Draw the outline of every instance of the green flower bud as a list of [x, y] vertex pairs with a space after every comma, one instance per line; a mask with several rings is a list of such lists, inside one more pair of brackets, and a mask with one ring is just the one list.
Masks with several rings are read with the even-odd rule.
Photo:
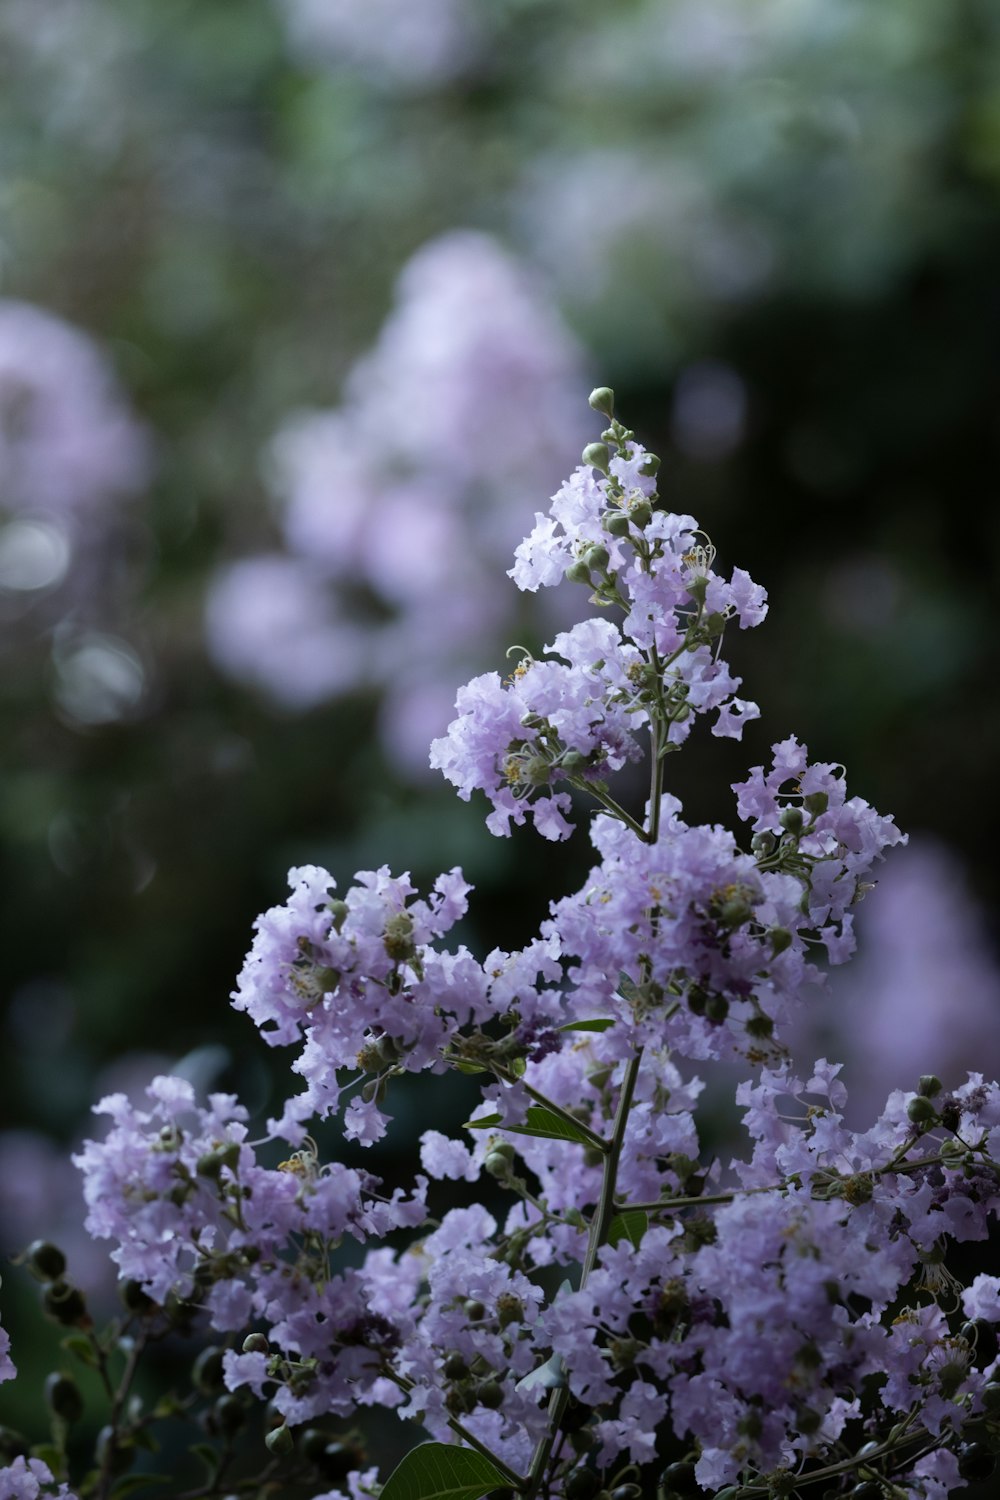
[[470, 1322], [477, 1322], [481, 1320], [485, 1317], [486, 1311], [485, 1305], [478, 1299], [469, 1299], [464, 1303], [463, 1308], [466, 1316]]
[[332, 898], [329, 903], [329, 909], [331, 914], [332, 924], [335, 930], [340, 931], [347, 916], [349, 909], [347, 903], [343, 900], [339, 898]]
[[73, 1379], [58, 1373], [51, 1373], [45, 1381], [45, 1398], [48, 1405], [55, 1415], [70, 1423], [78, 1421], [83, 1414], [84, 1404], [79, 1388]]
[[592, 582], [590, 571], [583, 559], [578, 559], [566, 568], [564, 575], [567, 581], [574, 583], [580, 583], [590, 586]]
[[145, 1315], [155, 1310], [157, 1305], [144, 1289], [140, 1281], [133, 1279], [127, 1279], [119, 1283], [118, 1289], [120, 1298], [128, 1313]]
[[801, 833], [804, 821], [801, 808], [793, 806], [788, 806], [781, 810], [779, 821], [781, 827], [794, 836]]
[[524, 1307], [520, 1298], [513, 1293], [501, 1293], [497, 1299], [497, 1314], [500, 1327], [504, 1328], [513, 1322], [522, 1320], [524, 1313]]
[[588, 399], [591, 408], [611, 419], [614, 415], [614, 393], [612, 389], [607, 387], [597, 387], [591, 393]]
[[771, 944], [772, 955], [776, 956], [791, 946], [793, 940], [792, 935], [787, 929], [778, 927], [768, 929], [766, 935]]
[[594, 544], [589, 547], [584, 554], [583, 559], [588, 567], [593, 570], [602, 571], [607, 568], [610, 558], [608, 549], [601, 544]]
[[984, 1411], [991, 1416], [995, 1416], [1000, 1413], [1000, 1383], [991, 1381], [984, 1386], [981, 1394], [981, 1398]]
[[566, 752], [561, 758], [560, 764], [563, 771], [569, 775], [575, 775], [584, 769], [588, 764], [588, 757], [580, 752], [571, 750]]
[[700, 1487], [696, 1479], [694, 1463], [687, 1461], [681, 1461], [670, 1464], [664, 1471], [661, 1482], [664, 1489], [672, 1490], [682, 1496], [695, 1496], [700, 1494]]
[[84, 1296], [78, 1288], [63, 1280], [56, 1280], [47, 1288], [43, 1298], [43, 1306], [45, 1311], [63, 1326], [77, 1325], [89, 1320]]
[[648, 525], [652, 516], [652, 509], [648, 501], [644, 499], [640, 499], [631, 504], [628, 512], [630, 521], [641, 529]]
[[203, 1394], [214, 1395], [224, 1389], [223, 1368], [223, 1351], [216, 1346], [209, 1345], [199, 1353], [192, 1368], [192, 1382]]
[[26, 1260], [29, 1268], [38, 1279], [45, 1281], [55, 1281], [62, 1277], [66, 1267], [66, 1257], [62, 1250], [50, 1242], [39, 1239], [32, 1242], [26, 1252]]
[[402, 911], [387, 919], [383, 943], [387, 954], [393, 961], [404, 961], [414, 957], [415, 947], [413, 940], [413, 921], [409, 913]]
[[497, 1150], [492, 1150], [485, 1156], [484, 1167], [487, 1173], [499, 1179], [503, 1179], [509, 1175], [511, 1170], [511, 1158]]
[[700, 1016], [705, 1014], [708, 998], [707, 994], [698, 986], [690, 986], [687, 995], [687, 1004], [691, 1013]]
[[961, 1447], [958, 1452], [958, 1470], [962, 1479], [977, 1482], [982, 1482], [990, 1478], [994, 1471], [996, 1463], [996, 1457], [990, 1446], [982, 1442], [972, 1442]]
[[803, 808], [812, 815], [819, 816], [827, 810], [829, 803], [828, 793], [824, 791], [817, 791], [806, 795], [803, 799]]
[[246, 1336], [243, 1342], [242, 1353], [260, 1353], [266, 1355], [270, 1352], [269, 1341], [262, 1332], [255, 1332]]
[[722, 1023], [726, 1018], [729, 1011], [729, 1002], [722, 994], [713, 994], [707, 997], [705, 1008], [706, 1019], [714, 1023]]
[[745, 1025], [749, 1036], [760, 1039], [769, 1038], [773, 1033], [774, 1023], [771, 1017], [765, 1014], [757, 1014], [750, 1017]]
[[196, 1167], [197, 1175], [209, 1178], [219, 1178], [224, 1167], [235, 1173], [239, 1161], [240, 1147], [238, 1142], [230, 1141], [200, 1156]]
[[751, 841], [751, 849], [754, 854], [765, 857], [773, 852], [776, 842], [774, 835], [766, 830], [754, 835]]
[[929, 1128], [937, 1119], [937, 1112], [931, 1101], [922, 1095], [917, 1094], [909, 1103], [907, 1107], [907, 1115], [911, 1122], [921, 1130]]
[[630, 520], [626, 513], [618, 509], [612, 509], [603, 513], [601, 520], [602, 529], [610, 535], [617, 537], [623, 537], [628, 534], [630, 527]]
[[920, 1077], [918, 1085], [918, 1092], [921, 1096], [932, 1098], [940, 1092], [943, 1086], [941, 1080], [935, 1075], [926, 1074]]
[[591, 442], [583, 449], [582, 460], [584, 464], [589, 465], [607, 474], [609, 469], [610, 453], [608, 446], [602, 442]]
[[227, 1392], [216, 1401], [213, 1408], [213, 1414], [219, 1430], [226, 1434], [234, 1433], [244, 1426], [247, 1419], [247, 1409], [243, 1401], [236, 1394]]
[[688, 594], [698, 605], [703, 605], [706, 597], [708, 581], [707, 576], [703, 574], [694, 574], [686, 585]]
[[734, 897], [723, 902], [719, 910], [719, 920], [724, 926], [735, 929], [743, 925], [750, 920], [753, 914], [753, 910], [748, 901], [742, 897]]
[[488, 1380], [479, 1385], [476, 1389], [476, 1398], [478, 1403], [490, 1410], [497, 1410], [503, 1405], [504, 1397], [504, 1391], [502, 1385], [497, 1380]]
[[286, 1457], [294, 1450], [294, 1440], [292, 1434], [287, 1426], [283, 1423], [266, 1434], [265, 1439], [265, 1445], [272, 1454], [277, 1457]]
[[443, 1375], [450, 1381], [457, 1381], [466, 1379], [469, 1374], [469, 1369], [464, 1357], [455, 1351], [447, 1357], [443, 1366]]
[[648, 452], [639, 470], [641, 474], [647, 477], [652, 477], [657, 474], [661, 466], [661, 460], [659, 456], [651, 452]]
[[579, 1467], [570, 1474], [564, 1485], [564, 1494], [567, 1500], [592, 1500], [601, 1487], [600, 1480], [594, 1471], [586, 1467]]

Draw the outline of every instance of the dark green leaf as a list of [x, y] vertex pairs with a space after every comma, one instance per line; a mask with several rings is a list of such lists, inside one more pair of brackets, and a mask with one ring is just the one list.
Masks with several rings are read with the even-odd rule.
[[492, 1489], [509, 1487], [509, 1481], [504, 1471], [474, 1450], [433, 1442], [420, 1445], [405, 1456], [390, 1477], [381, 1492], [381, 1500], [478, 1500]]
[[92, 1368], [96, 1367], [98, 1362], [92, 1343], [86, 1335], [79, 1333], [73, 1333], [64, 1338], [61, 1342], [63, 1348], [74, 1355], [86, 1365]]
[[594, 1145], [593, 1137], [580, 1127], [538, 1104], [528, 1108], [525, 1125], [507, 1125], [495, 1114], [466, 1123], [466, 1128], [475, 1129], [499, 1127], [507, 1132], [545, 1139], [559, 1139], [586, 1145]]
[[645, 1211], [638, 1209], [632, 1209], [616, 1215], [609, 1226], [607, 1240], [613, 1248], [623, 1239], [627, 1239], [635, 1248], [639, 1247], [648, 1225], [648, 1217]]
[[207, 1443], [197, 1443], [192, 1445], [190, 1449], [191, 1453], [199, 1457], [206, 1466], [213, 1478], [219, 1464], [220, 1456], [216, 1449]]
[[597, 1018], [569, 1023], [557, 1028], [561, 1031], [603, 1032], [611, 1028], [616, 1022], [611, 1018]]

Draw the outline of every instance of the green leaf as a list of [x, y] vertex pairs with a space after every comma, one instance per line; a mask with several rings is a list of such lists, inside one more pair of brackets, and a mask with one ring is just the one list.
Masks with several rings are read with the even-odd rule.
[[96, 1368], [98, 1361], [92, 1343], [86, 1335], [78, 1333], [73, 1333], [64, 1338], [61, 1342], [62, 1348], [73, 1354], [83, 1363], [89, 1367]]
[[65, 1478], [65, 1466], [64, 1455], [58, 1447], [53, 1444], [43, 1443], [31, 1447], [31, 1456], [44, 1462], [58, 1481]]
[[435, 1442], [428, 1442], [418, 1446], [403, 1458], [382, 1489], [381, 1500], [479, 1500], [493, 1488], [509, 1488], [509, 1479], [503, 1470], [474, 1450]]
[[190, 1452], [202, 1460], [208, 1469], [210, 1474], [214, 1478], [220, 1462], [220, 1456], [216, 1449], [207, 1443], [197, 1443], [191, 1445]]
[[170, 1476], [154, 1473], [145, 1473], [126, 1476], [118, 1480], [114, 1485], [111, 1491], [111, 1500], [120, 1500], [128, 1494], [144, 1486], [152, 1484], [162, 1484], [169, 1481]]
[[465, 1123], [465, 1128], [476, 1129], [499, 1127], [506, 1132], [544, 1139], [559, 1139], [589, 1146], [594, 1144], [593, 1137], [572, 1122], [539, 1105], [533, 1105], [528, 1108], [525, 1125], [507, 1125], [497, 1113]]
[[607, 1018], [599, 1018], [567, 1023], [561, 1026], [557, 1030], [566, 1031], [604, 1032], [614, 1026], [615, 1020]]
[[607, 1242], [613, 1247], [618, 1245], [622, 1239], [627, 1239], [635, 1248], [639, 1248], [648, 1225], [648, 1217], [645, 1211], [638, 1209], [632, 1209], [617, 1215], [613, 1218], [608, 1230]]

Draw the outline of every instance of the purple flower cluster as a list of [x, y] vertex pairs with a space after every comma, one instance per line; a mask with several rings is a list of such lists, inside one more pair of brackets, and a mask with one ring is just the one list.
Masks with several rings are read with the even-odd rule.
[[[848, 1129], [840, 1067], [823, 1060], [798, 1076], [783, 1045], [806, 988], [820, 977], [813, 950], [838, 964], [853, 950], [852, 911], [883, 852], [903, 839], [892, 821], [846, 791], [841, 767], [813, 761], [793, 736], [734, 788], [749, 847], [721, 826], [690, 826], [663, 784], [664, 766], [698, 714], [717, 709], [726, 733], [750, 712], [719, 652], [725, 622], [758, 623], [764, 595], [738, 568], [726, 582], [693, 521], [664, 511], [652, 483], [656, 462], [615, 419], [609, 390], [590, 398], [612, 423], [519, 552], [514, 572], [524, 587], [587, 581], [603, 613], [558, 634], [544, 660], [522, 659], [507, 680], [480, 676], [459, 695], [460, 716], [431, 754], [466, 796], [485, 791], [495, 833], [531, 814], [543, 836], [566, 834], [571, 790], [599, 806], [591, 831], [599, 862], [521, 951], [476, 957], [444, 942], [465, 911], [469, 888], [457, 869], [441, 876], [426, 899], [386, 869], [360, 873], [342, 897], [321, 867], [293, 869], [289, 900], [263, 915], [233, 998], [271, 1043], [299, 1046], [294, 1068], [307, 1084], [255, 1147], [238, 1101], [219, 1093], [200, 1106], [189, 1083], [160, 1076], [141, 1110], [116, 1093], [97, 1107], [113, 1121], [108, 1136], [80, 1153], [91, 1232], [164, 1317], [182, 1307], [226, 1338], [226, 1385], [269, 1401], [286, 1427], [380, 1405], [488, 1461], [481, 1487], [575, 1500], [724, 1492], [728, 1499], [791, 1495], [800, 1483], [824, 1482], [826, 1495], [903, 1495], [938, 1500], [988, 1469], [1000, 1440], [1000, 1276], [956, 1265], [951, 1247], [985, 1243], [1000, 1211], [1000, 1086], [976, 1074], [950, 1093], [933, 1074], [891, 1095], [873, 1127]], [[322, 1157], [307, 1125], [342, 1114], [343, 1136], [367, 1146], [389, 1128], [384, 1096], [399, 1073], [478, 1074], [483, 1093], [468, 1122], [469, 1144], [431, 1128], [420, 1135], [420, 1173], [389, 1196], [371, 1174]], [[703, 1084], [687, 1064], [740, 1058], [749, 1074], [737, 1089], [750, 1147], [729, 1165], [702, 1149], [696, 1115]], [[642, 821], [612, 797], [605, 775], [647, 754], [651, 795]], [[377, 1476], [357, 1467], [334, 1494], [360, 1500]], [[439, 1183], [464, 1184], [465, 1206], [435, 1204]], [[421, 1500], [434, 1496], [412, 1468], [400, 1483]], [[274, 1166], [257, 1159], [281, 1138], [294, 1149]], [[479, 1200], [486, 1183], [508, 1196], [505, 1212]], [[0, 1377], [12, 1373], [5, 1339], [0, 1341]]]
[[40, 1459], [18, 1456], [0, 1472], [0, 1500], [77, 1500], [66, 1484], [56, 1481], [47, 1464]]

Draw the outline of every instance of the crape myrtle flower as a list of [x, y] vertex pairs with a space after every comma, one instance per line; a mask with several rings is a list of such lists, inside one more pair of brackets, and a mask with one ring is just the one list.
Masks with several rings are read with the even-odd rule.
[[[320, 867], [307, 866], [290, 871], [291, 899], [257, 919], [257, 935], [233, 996], [235, 1008], [247, 1011], [271, 1045], [305, 1041], [294, 1067], [308, 1082], [301, 1109], [323, 1116], [337, 1110], [341, 1093], [336, 1074], [341, 1068], [381, 1075], [396, 1070], [444, 1069], [441, 1053], [457, 1028], [488, 1018], [491, 1012], [484, 970], [464, 947], [450, 954], [432, 946], [465, 913], [468, 887], [457, 868], [439, 878], [428, 901], [418, 900], [407, 876], [393, 878], [386, 868], [360, 873], [342, 900], [335, 895], [335, 880]], [[365, 1143], [377, 1137], [384, 1122], [372, 1089], [369, 1097], [351, 1102], [354, 1135]]]
[[66, 1483], [56, 1480], [47, 1464], [40, 1459], [16, 1456], [11, 1463], [0, 1471], [0, 1500], [77, 1500]]

